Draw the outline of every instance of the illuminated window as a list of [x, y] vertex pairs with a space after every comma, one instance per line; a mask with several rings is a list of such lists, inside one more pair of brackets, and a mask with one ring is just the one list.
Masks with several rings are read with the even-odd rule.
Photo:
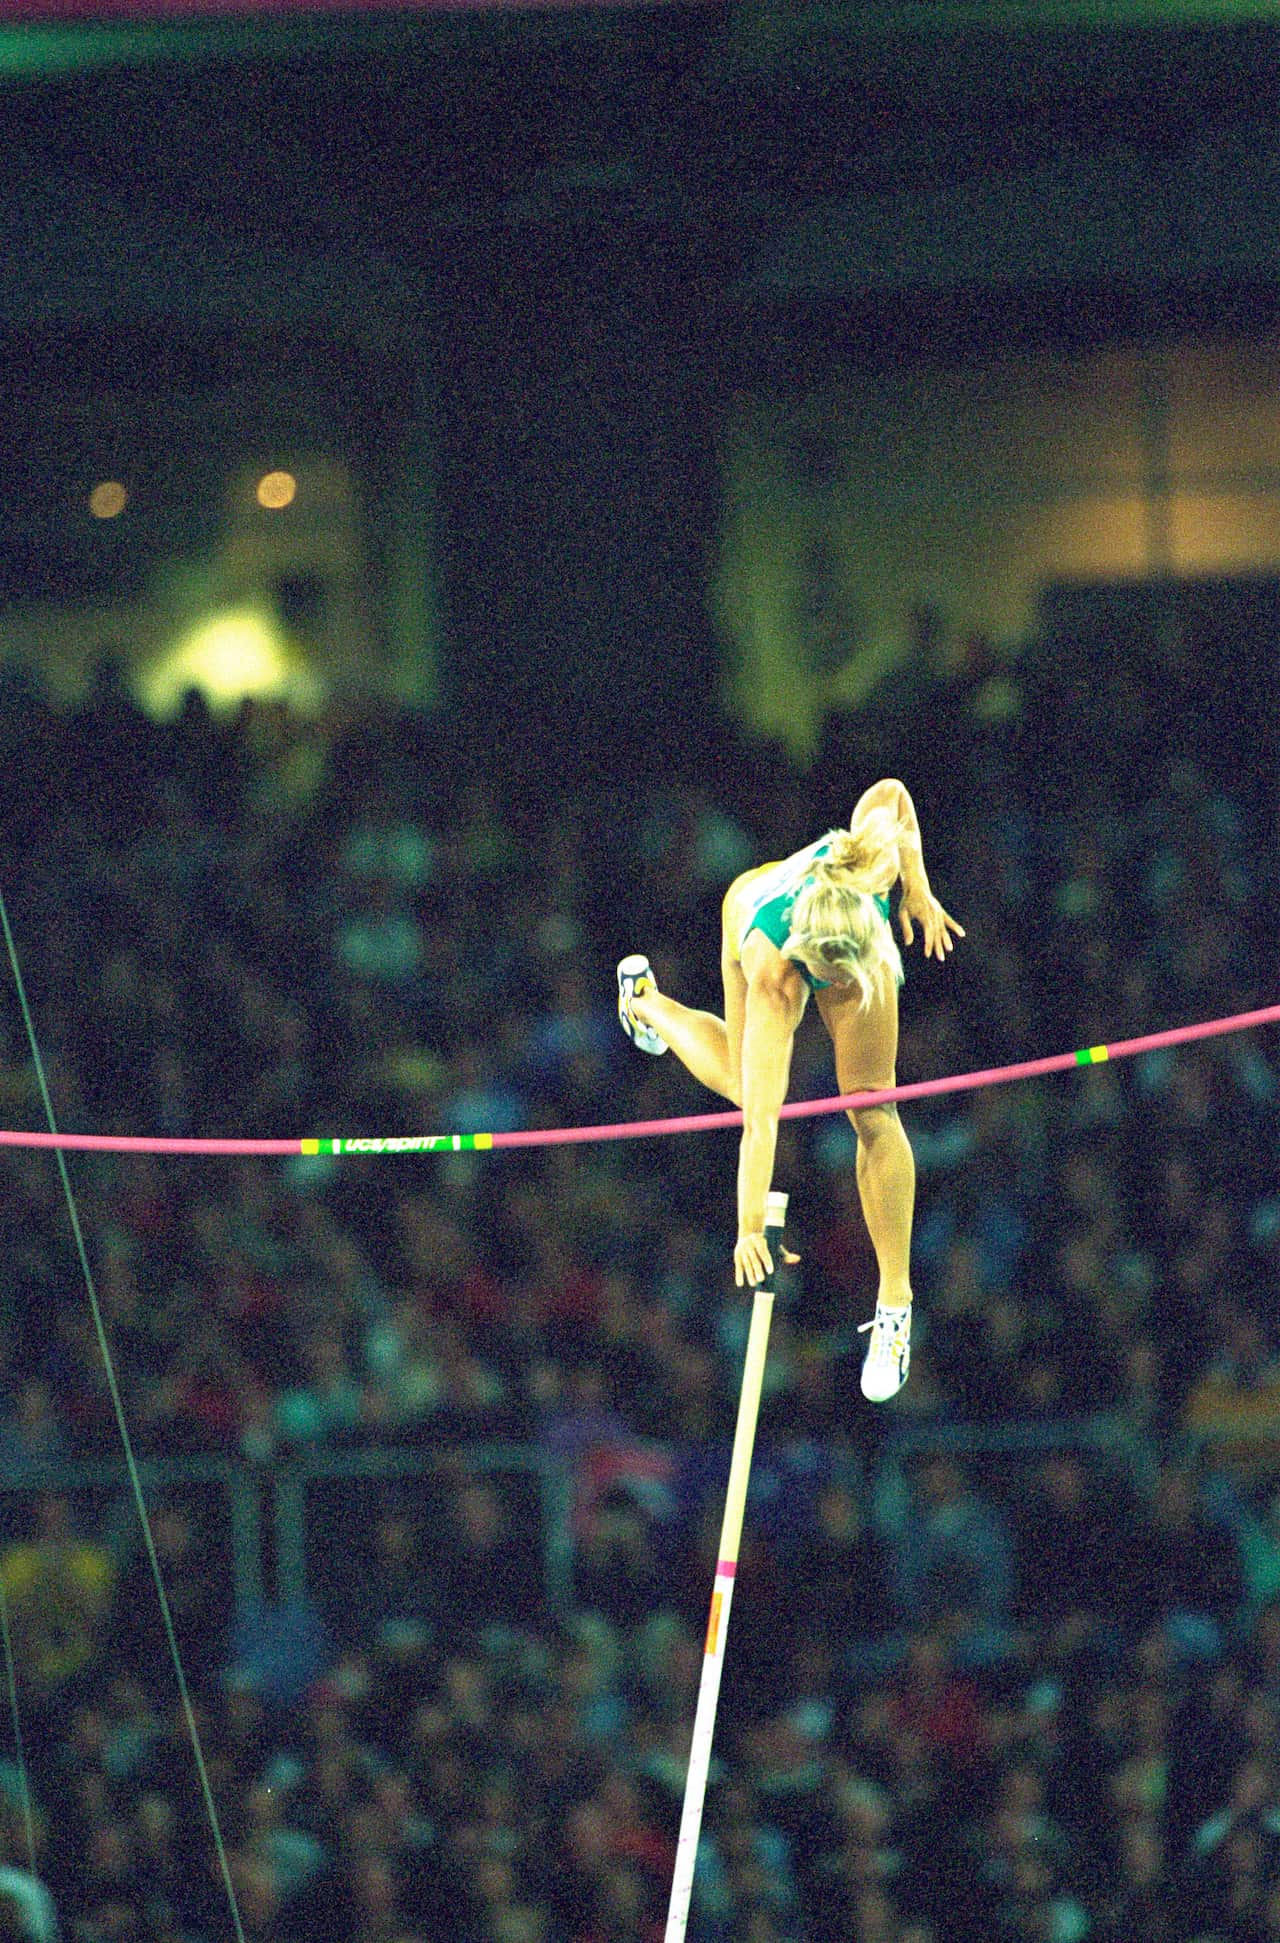
[[278, 470], [267, 473], [259, 480], [256, 490], [256, 495], [259, 505], [268, 510], [280, 510], [291, 504], [296, 495], [297, 485], [295, 477], [289, 471]]
[[188, 689], [199, 689], [215, 710], [230, 710], [247, 696], [284, 700], [301, 709], [314, 708], [322, 698], [320, 685], [301, 659], [291, 652], [270, 615], [252, 606], [211, 612], [190, 628], [139, 675], [138, 687], [143, 704], [155, 717], [173, 716]]
[[114, 518], [123, 512], [128, 500], [128, 494], [124, 485], [117, 481], [110, 480], [97, 483], [90, 493], [88, 503], [91, 514], [97, 519], [106, 520]]

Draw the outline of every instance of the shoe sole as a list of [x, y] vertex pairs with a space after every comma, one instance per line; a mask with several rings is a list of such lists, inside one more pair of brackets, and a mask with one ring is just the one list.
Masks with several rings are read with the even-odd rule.
[[864, 1398], [874, 1403], [887, 1402], [904, 1387], [909, 1375], [910, 1361], [910, 1340], [908, 1323], [908, 1338], [905, 1352], [899, 1370], [883, 1372], [886, 1378], [895, 1377], [887, 1388], [877, 1384], [872, 1388], [868, 1387], [869, 1368], [876, 1353], [873, 1323], [873, 1336], [860, 1375], [860, 1388]]
[[627, 1004], [631, 996], [643, 991], [645, 980], [652, 981], [652, 971], [648, 960], [641, 954], [631, 954], [620, 962], [617, 968], [619, 1021], [628, 1037], [640, 1050], [653, 1056], [660, 1056], [668, 1051], [668, 1046], [653, 1029], [630, 1017], [627, 1011]]
[[865, 1399], [874, 1403], [886, 1402], [901, 1391], [905, 1386], [909, 1373], [909, 1364], [890, 1389], [868, 1388], [864, 1373], [860, 1383], [861, 1392]]

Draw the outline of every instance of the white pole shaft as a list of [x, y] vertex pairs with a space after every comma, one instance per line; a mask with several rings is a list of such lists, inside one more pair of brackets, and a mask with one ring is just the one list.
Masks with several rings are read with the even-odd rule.
[[718, 1570], [698, 1696], [664, 1943], [684, 1943], [690, 1908], [723, 1663], [723, 1649], [733, 1590], [733, 1576], [723, 1577]]
[[[774, 1294], [763, 1286], [755, 1291], [696, 1711], [664, 1943], [684, 1943], [689, 1913], [731, 1604], [735, 1581], [749, 1475], [763, 1383]], [[787, 1195], [770, 1193], [767, 1220], [779, 1247]]]

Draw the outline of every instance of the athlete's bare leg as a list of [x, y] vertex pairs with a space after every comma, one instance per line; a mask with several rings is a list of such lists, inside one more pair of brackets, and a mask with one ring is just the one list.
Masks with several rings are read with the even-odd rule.
[[[915, 1179], [914, 1157], [894, 1104], [852, 1110], [848, 1115], [858, 1135], [856, 1174], [862, 1208], [878, 1263], [880, 1282], [878, 1301], [886, 1307], [901, 1307], [911, 1302], [910, 1255]], [[894, 1086], [898, 1027], [897, 991], [891, 987], [865, 1013], [858, 1010], [856, 996], [833, 988], [816, 993], [817, 1004], [833, 1041], [838, 1084], [842, 1095]]]
[[690, 1072], [707, 1087], [736, 1105], [741, 1105], [741, 1044], [746, 982], [739, 966], [726, 960], [721, 963], [724, 974], [727, 1019], [683, 1005], [666, 994], [653, 990], [637, 996], [630, 1007], [637, 1018], [655, 1029]]
[[631, 1004], [636, 1017], [656, 1030], [699, 1082], [736, 1105], [741, 1106], [741, 1059], [746, 991], [746, 979], [730, 945], [730, 935], [734, 924], [733, 901], [741, 878], [728, 889], [722, 908], [721, 964], [725, 1009], [724, 1018], [686, 1006], [664, 994], [653, 990], [636, 997]]

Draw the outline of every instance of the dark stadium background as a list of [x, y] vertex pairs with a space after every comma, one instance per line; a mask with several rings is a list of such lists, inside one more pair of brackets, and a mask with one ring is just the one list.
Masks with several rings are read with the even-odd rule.
[[[411, 8], [0, 9], [0, 748], [0, 880], [60, 1123], [111, 1133], [290, 1135], [568, 1125], [700, 1110], [691, 1079], [630, 1049], [613, 1017], [613, 963], [640, 948], [678, 995], [715, 1002], [718, 900], [730, 875], [839, 821], [879, 773], [909, 782], [936, 885], [969, 934], [946, 971], [909, 961], [900, 1075], [924, 1079], [1274, 1003], [1280, 516], [1280, 29], [1261, 3]], [[0, 1935], [136, 1943], [625, 1943], [662, 1936], [746, 1321], [731, 1285], [732, 1136], [517, 1154], [290, 1163], [73, 1158], [71, 1176], [228, 1857], [226, 1890], [54, 1165], [9, 1151], [0, 1172], [0, 1581], [14, 1673], [0, 1755]], [[1280, 1383], [1276, 1045], [1265, 1032], [909, 1110], [919, 1169], [913, 1374], [892, 1407], [863, 1404], [856, 1371], [875, 1286], [844, 1121], [795, 1123], [779, 1148], [802, 1265], [780, 1288], [689, 1937], [703, 1943], [1255, 1943], [1280, 1936]], [[43, 1112], [13, 986], [0, 1016], [0, 1122], [34, 1128]], [[832, 1092], [819, 1040], [801, 1036], [794, 1090]]]

